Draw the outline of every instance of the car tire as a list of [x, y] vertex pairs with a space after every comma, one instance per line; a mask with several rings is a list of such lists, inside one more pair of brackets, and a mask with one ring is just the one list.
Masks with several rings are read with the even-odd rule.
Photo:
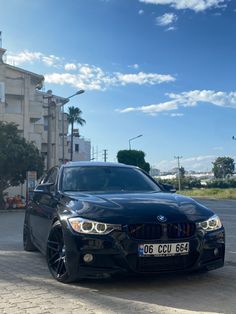
[[65, 283], [69, 283], [77, 280], [76, 279], [75, 276], [71, 275], [68, 269], [67, 253], [63, 235], [62, 227], [59, 221], [56, 221], [52, 226], [48, 239], [47, 244], [46, 258], [48, 267], [50, 272], [54, 278], [55, 279], [60, 282]]
[[23, 235], [23, 246], [25, 251], [37, 251], [37, 249], [33, 243], [32, 244], [31, 236], [30, 234], [28, 225], [26, 221], [24, 222]]

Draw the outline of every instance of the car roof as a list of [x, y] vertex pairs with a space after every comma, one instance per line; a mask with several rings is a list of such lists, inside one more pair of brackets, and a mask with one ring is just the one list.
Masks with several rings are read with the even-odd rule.
[[63, 165], [64, 168], [71, 167], [82, 167], [80, 166], [87, 167], [119, 167], [134, 168], [138, 168], [136, 167], [131, 165], [127, 165], [122, 163], [108, 162], [103, 162], [85, 161], [70, 161]]

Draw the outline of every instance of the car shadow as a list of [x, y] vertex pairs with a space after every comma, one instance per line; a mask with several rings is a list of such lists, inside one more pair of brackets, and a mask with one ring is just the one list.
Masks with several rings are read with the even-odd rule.
[[115, 313], [134, 313], [157, 312], [157, 308], [162, 307], [168, 312], [168, 309], [176, 310], [178, 314], [183, 310], [193, 311], [207, 313], [233, 313], [232, 307], [235, 302], [236, 275], [233, 273], [235, 266], [226, 264], [224, 268], [210, 272], [186, 274], [168, 274], [140, 276], [136, 275], [129, 275], [115, 276], [109, 279], [85, 280], [70, 284], [62, 284], [52, 279], [47, 267], [44, 257], [38, 252], [31, 253], [22, 251], [7, 251], [5, 255], [0, 253], [0, 260], [1, 264], [0, 269], [1, 281], [5, 281], [17, 287], [19, 285], [29, 287], [33, 297], [34, 289], [40, 290], [44, 295], [46, 291], [49, 298], [55, 294], [64, 296], [65, 302], [72, 299], [84, 302], [94, 309], [99, 308], [101, 312], [108, 308]]

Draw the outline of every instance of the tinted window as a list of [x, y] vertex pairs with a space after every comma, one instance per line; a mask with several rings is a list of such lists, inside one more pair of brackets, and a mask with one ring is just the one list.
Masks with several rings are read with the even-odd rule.
[[45, 178], [44, 178], [42, 183], [51, 183], [55, 184], [56, 182], [57, 176], [59, 171], [57, 167], [50, 169], [48, 173], [46, 174]]
[[127, 191], [125, 192], [154, 191], [160, 191], [159, 187], [147, 176], [144, 173], [137, 169], [121, 167], [102, 167], [91, 166], [87, 167], [69, 167], [64, 169], [62, 180], [62, 190], [67, 191], [81, 191], [106, 192]]

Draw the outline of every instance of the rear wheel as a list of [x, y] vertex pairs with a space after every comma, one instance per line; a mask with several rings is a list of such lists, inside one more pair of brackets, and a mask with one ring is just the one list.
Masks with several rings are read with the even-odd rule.
[[32, 242], [30, 233], [28, 224], [25, 219], [23, 231], [23, 246], [25, 251], [36, 251], [37, 249], [33, 243]]
[[53, 277], [57, 280], [64, 283], [68, 283], [74, 281], [76, 281], [75, 280], [74, 276], [71, 276], [68, 270], [68, 265], [66, 253], [66, 247], [64, 241], [62, 229], [61, 225], [59, 221], [58, 221], [54, 223], [50, 232], [47, 244], [47, 261], [48, 267]]

